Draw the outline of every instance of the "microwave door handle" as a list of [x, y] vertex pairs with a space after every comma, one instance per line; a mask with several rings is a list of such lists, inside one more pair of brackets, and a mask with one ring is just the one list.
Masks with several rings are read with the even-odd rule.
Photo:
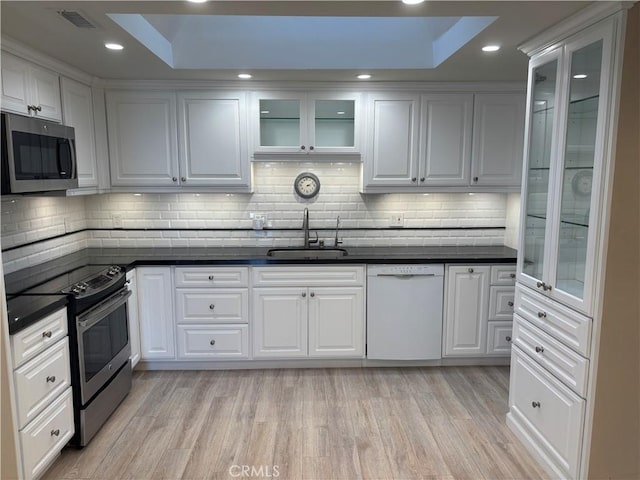
[[100, 321], [107, 315], [111, 313], [124, 304], [125, 304], [129, 296], [133, 293], [127, 289], [123, 289], [113, 297], [102, 304], [100, 304], [87, 312], [78, 317], [78, 324], [82, 331], [86, 331]]
[[69, 139], [69, 144], [70, 154], [72, 165], [72, 173], [70, 178], [74, 179], [75, 177], [76, 179], [77, 171], [77, 163], [76, 154], [75, 143], [75, 139]]
[[58, 141], [57, 147], [57, 159], [58, 171], [62, 172], [63, 167], [61, 163], [61, 159], [62, 157], [61, 153], [63, 146], [69, 150], [69, 155], [71, 163], [71, 170], [69, 178], [75, 178], [76, 170], [76, 164], [75, 149], [73, 148], [72, 139], [65, 139], [65, 141]]

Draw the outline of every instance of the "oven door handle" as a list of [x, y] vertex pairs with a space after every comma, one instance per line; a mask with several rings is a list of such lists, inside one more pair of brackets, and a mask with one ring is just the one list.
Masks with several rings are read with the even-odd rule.
[[106, 300], [81, 315], [77, 319], [81, 331], [84, 331], [90, 328], [101, 320], [124, 304], [132, 293], [132, 292], [125, 287], [117, 292]]

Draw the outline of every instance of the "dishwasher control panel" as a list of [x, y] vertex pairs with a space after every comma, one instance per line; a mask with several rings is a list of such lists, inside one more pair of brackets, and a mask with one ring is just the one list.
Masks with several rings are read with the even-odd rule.
[[367, 267], [367, 276], [418, 276], [422, 275], [435, 276], [444, 276], [444, 265], [440, 264], [430, 264], [426, 265], [416, 264], [394, 264], [392, 265], [371, 265]]

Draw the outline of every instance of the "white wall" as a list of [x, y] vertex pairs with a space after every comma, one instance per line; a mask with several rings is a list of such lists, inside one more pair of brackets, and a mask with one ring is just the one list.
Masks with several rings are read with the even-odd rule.
[[[271, 162], [254, 164], [254, 194], [111, 194], [83, 197], [16, 197], [2, 201], [2, 249], [8, 248], [71, 231], [88, 228], [92, 230], [3, 252], [3, 264], [7, 273], [86, 247], [124, 247], [278, 246], [302, 243], [302, 213], [305, 206], [309, 208], [311, 230], [327, 228], [318, 234], [328, 242], [332, 241], [336, 218], [340, 214], [344, 246], [425, 245], [502, 245], [505, 241], [505, 225], [509, 217], [507, 194], [403, 194], [361, 195], [359, 189], [361, 164], [357, 163], [322, 163]], [[302, 201], [293, 193], [293, 180], [302, 171], [311, 171], [320, 177], [321, 193], [311, 201]], [[260, 232], [236, 230], [251, 228], [250, 212], [267, 215], [273, 230]], [[391, 213], [403, 213], [405, 229], [388, 229]], [[124, 229], [114, 229], [114, 216], [120, 217]], [[465, 229], [469, 227], [502, 227], [498, 229]], [[222, 229], [217, 231], [197, 231], [184, 229]]]

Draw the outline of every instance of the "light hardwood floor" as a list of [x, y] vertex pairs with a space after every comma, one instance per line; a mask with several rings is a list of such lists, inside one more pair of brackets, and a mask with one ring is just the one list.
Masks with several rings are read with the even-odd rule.
[[[135, 372], [132, 391], [90, 444], [82, 450], [66, 449], [46, 474], [44, 479], [216, 479], [225, 478], [334, 479], [537, 479], [546, 477], [505, 426], [508, 394], [508, 367], [432, 367], [423, 368], [300, 369], [213, 371]], [[255, 468], [242, 476], [242, 465]]]

